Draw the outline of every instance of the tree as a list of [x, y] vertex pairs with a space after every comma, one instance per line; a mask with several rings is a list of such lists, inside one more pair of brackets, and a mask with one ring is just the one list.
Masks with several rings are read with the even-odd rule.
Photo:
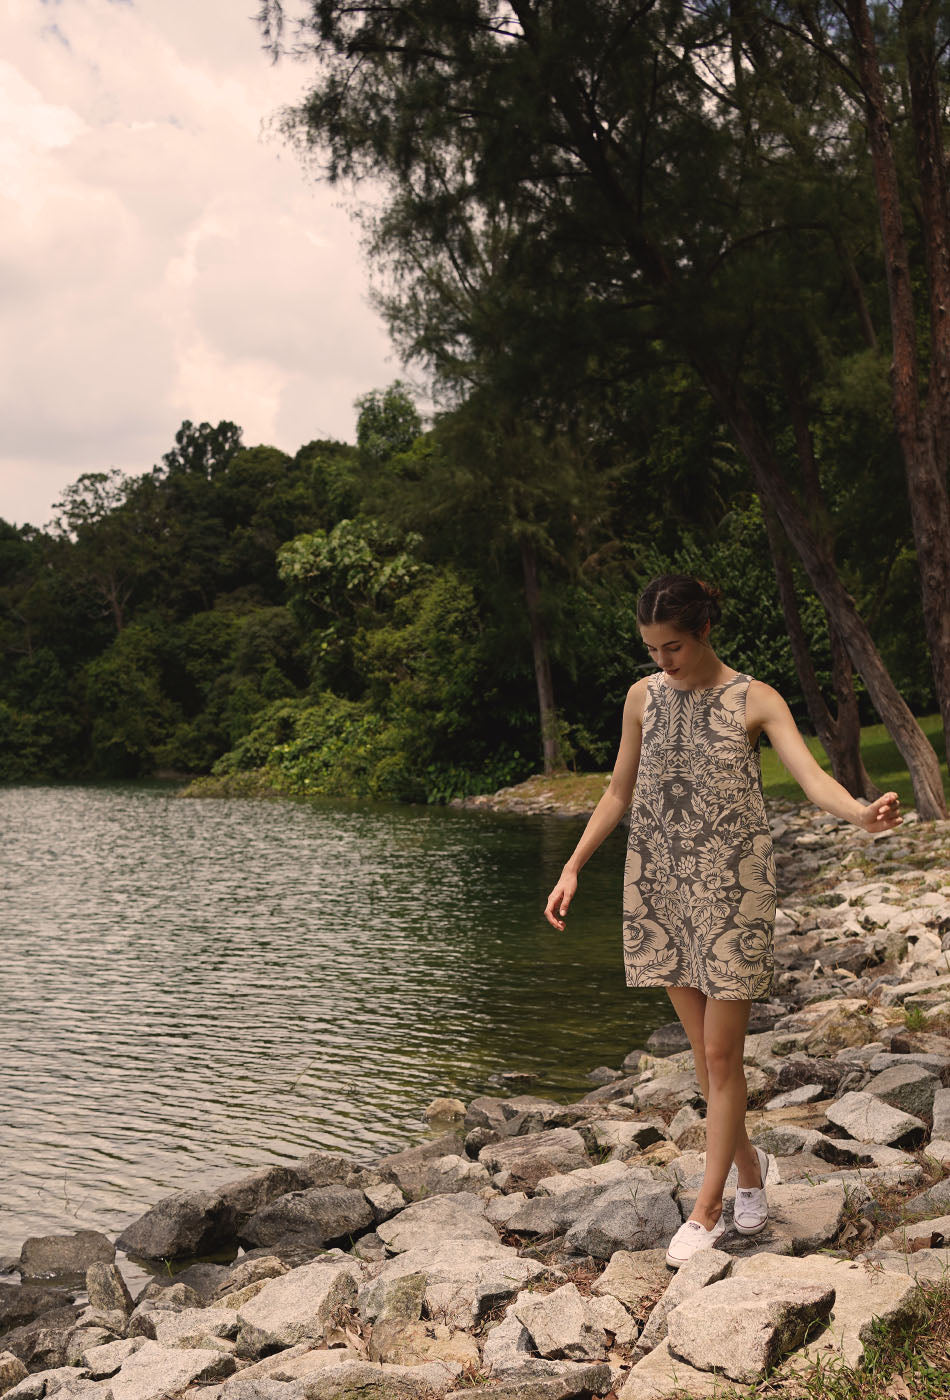
[[[763, 396], [760, 370], [747, 353], [776, 321], [762, 289], [774, 287], [777, 269], [794, 268], [786, 249], [813, 221], [812, 209], [802, 210], [801, 189], [819, 191], [825, 245], [841, 246], [834, 125], [838, 118], [823, 72], [800, 51], [776, 64], [775, 45], [749, 43], [730, 13], [714, 6], [686, 11], [654, 4], [633, 11], [604, 0], [566, 6], [542, 0], [511, 0], [511, 4], [423, 0], [410, 8], [374, 3], [354, 5], [323, 0], [302, 20], [299, 49], [310, 48], [318, 63], [316, 86], [286, 123], [331, 178], [370, 176], [387, 182], [393, 198], [435, 230], [476, 223], [507, 203], [533, 218], [532, 254], [544, 277], [560, 270], [582, 306], [596, 308], [593, 324], [616, 324], [619, 303], [628, 347], [655, 336], [693, 367], [738, 441], [762, 500], [773, 510], [907, 762], [921, 816], [941, 816], [946, 808], [937, 758], [889, 676], [836, 566], [833, 553], [793, 489], [775, 443], [774, 403], [781, 381]], [[781, 85], [788, 79], [807, 96], [807, 117], [791, 127]], [[264, 3], [261, 20], [277, 45], [281, 6]], [[562, 382], [547, 356], [546, 394]], [[722, 59], [731, 36], [735, 61], [731, 80]]]
[[[940, 67], [948, 36], [946, 15], [935, 0], [907, 0], [871, 15], [866, 0], [842, 0], [841, 4], [815, 6], [794, 1], [776, 6], [773, 20], [821, 54], [850, 108], [861, 115], [869, 146], [881, 235], [893, 356], [890, 373], [893, 414], [904, 463], [920, 576], [924, 621], [948, 752], [950, 745], [950, 501], [947, 483], [950, 464], [950, 209], [945, 144], [947, 91]], [[905, 227], [904, 200], [916, 211], [923, 257], [919, 258]], [[893, 133], [896, 121], [910, 130], [910, 160], [899, 161]], [[927, 300], [926, 329], [923, 333], [918, 301]]]
[[357, 444], [361, 457], [366, 465], [375, 468], [383, 466], [399, 454], [409, 450], [422, 431], [422, 420], [403, 382], [399, 379], [383, 391], [375, 390], [357, 398], [356, 405], [359, 411], [357, 426]]
[[164, 468], [169, 475], [188, 473], [211, 481], [225, 471], [233, 458], [243, 445], [241, 428], [229, 420], [222, 420], [213, 426], [206, 421], [197, 426], [185, 419], [175, 435], [175, 447], [163, 456]]
[[124, 629], [129, 601], [153, 557], [153, 535], [128, 507], [133, 484], [130, 478], [116, 468], [108, 472], [86, 473], [64, 490], [55, 510], [54, 534], [65, 548], [62, 556], [78, 586], [88, 589], [110, 615], [116, 634]]

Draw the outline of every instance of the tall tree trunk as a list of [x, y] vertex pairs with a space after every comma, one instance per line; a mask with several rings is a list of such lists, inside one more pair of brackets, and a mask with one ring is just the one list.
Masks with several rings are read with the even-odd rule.
[[557, 718], [547, 639], [543, 621], [535, 551], [529, 539], [523, 535], [520, 544], [523, 569], [525, 598], [529, 618], [538, 702], [545, 773], [553, 773], [564, 766], [559, 744]]
[[830, 617], [828, 622], [832, 661], [832, 676], [836, 698], [836, 733], [842, 769], [834, 775], [852, 794], [872, 800], [881, 795], [881, 791], [867, 773], [861, 753], [861, 730], [859, 709], [854, 684], [854, 671], [849, 654], [841, 636]]
[[758, 493], [775, 511], [845, 647], [857, 672], [862, 676], [874, 704], [904, 758], [913, 784], [917, 811], [922, 819], [933, 820], [947, 816], [939, 762], [933, 749], [892, 680], [864, 622], [841, 581], [829, 551], [816, 536], [806, 516], [790, 490], [769, 441], [736, 386], [725, 375], [718, 361], [696, 361], [696, 369], [733, 432], [748, 462]]
[[811, 722], [830, 760], [834, 777], [853, 795], [870, 799], [880, 794], [864, 768], [860, 750], [860, 724], [849, 659], [829, 618], [838, 712], [837, 719], [832, 715], [823, 697], [815, 672], [801, 620], [793, 576], [780, 526], [772, 509], [766, 504], [763, 509], [767, 535], [792, 654]]
[[883, 241], [893, 347], [891, 379], [895, 421], [906, 474], [919, 571], [925, 629], [947, 745], [950, 755], [950, 499], [947, 488], [947, 456], [950, 443], [950, 227], [935, 36], [936, 6], [932, 0], [905, 0], [902, 15], [911, 99], [911, 122], [921, 199], [930, 297], [930, 368], [926, 401], [922, 402], [913, 293], [886, 96], [866, 0], [845, 0], [844, 9], [854, 38], [856, 64], [861, 83]]
[[[820, 730], [819, 734], [831, 758], [834, 775], [853, 795], [871, 799], [880, 795], [880, 791], [872, 782], [864, 767], [860, 749], [860, 718], [854, 686], [853, 668], [840, 634], [831, 617], [825, 609], [832, 657], [832, 673], [836, 699], [836, 714], [834, 718], [827, 711], [833, 749], [829, 749]], [[783, 375], [802, 479], [803, 497], [812, 528], [829, 558], [834, 559], [834, 537], [815, 453], [805, 392], [795, 367], [787, 360], [783, 365]]]

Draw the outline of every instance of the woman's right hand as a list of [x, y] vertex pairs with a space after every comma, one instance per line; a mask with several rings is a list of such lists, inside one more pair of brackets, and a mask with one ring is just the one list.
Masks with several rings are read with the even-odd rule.
[[544, 912], [545, 917], [551, 925], [560, 931], [564, 931], [565, 926], [564, 919], [577, 888], [577, 876], [572, 872], [565, 870], [549, 897]]

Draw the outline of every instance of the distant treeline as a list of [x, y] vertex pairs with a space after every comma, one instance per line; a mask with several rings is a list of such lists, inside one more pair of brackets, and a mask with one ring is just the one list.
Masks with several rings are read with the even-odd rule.
[[[498, 444], [486, 426], [448, 412], [427, 432], [401, 383], [361, 399], [357, 445], [312, 441], [292, 457], [270, 446], [244, 447], [235, 424], [184, 423], [163, 462], [145, 475], [86, 474], [65, 492], [50, 530], [0, 524], [0, 776], [6, 780], [138, 777], [158, 773], [218, 774], [236, 788], [437, 801], [518, 780], [543, 764], [538, 677], [550, 688], [557, 762], [602, 769], [613, 762], [625, 689], [651, 665], [635, 630], [635, 597], [645, 578], [674, 567], [716, 579], [727, 598], [717, 647], [728, 663], [776, 684], [808, 724], [765, 526], [739, 456], [723, 441], [696, 385], [676, 372], [631, 389], [628, 420], [578, 441], [549, 441], [527, 424]], [[849, 456], [830, 490], [847, 494], [854, 527], [839, 540], [840, 567], [874, 627], [878, 644], [899, 687], [918, 712], [934, 705], [908, 521], [893, 453], [875, 447], [894, 484], [886, 527], [879, 519], [880, 474], [863, 476]], [[798, 607], [820, 688], [832, 698], [831, 660], [824, 609], [797, 576]], [[520, 453], [520, 480], [506, 470], [513, 449]]]

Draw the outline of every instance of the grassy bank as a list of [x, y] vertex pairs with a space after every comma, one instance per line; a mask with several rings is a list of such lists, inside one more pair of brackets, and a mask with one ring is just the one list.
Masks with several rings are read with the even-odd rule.
[[[913, 792], [909, 776], [899, 751], [882, 724], [864, 727], [861, 732], [861, 748], [865, 766], [872, 779], [883, 791], [896, 790], [906, 806], [913, 806]], [[763, 784], [767, 796], [796, 799], [801, 797], [800, 789], [784, 768], [771, 748], [763, 746], [762, 753]], [[937, 753], [943, 767], [944, 790], [950, 800], [950, 791], [941, 718], [938, 714], [921, 718], [918, 722]], [[821, 766], [830, 772], [830, 764], [820, 743], [816, 738], [806, 739], [807, 745]]]
[[[600, 798], [609, 779], [609, 773], [578, 773], [569, 771], [548, 775], [536, 775], [506, 790], [499, 805], [523, 810], [577, 812], [592, 808]], [[905, 807], [913, 807], [913, 788], [899, 751], [882, 724], [862, 728], [862, 752], [868, 773], [882, 791], [897, 790]], [[762, 745], [763, 786], [767, 798], [801, 801], [802, 792], [770, 747]], [[932, 715], [918, 721], [942, 762], [944, 787], [950, 801], [950, 781], [946, 768], [943, 733], [940, 715]], [[805, 742], [821, 766], [830, 773], [830, 763], [818, 738], [806, 738]]]

